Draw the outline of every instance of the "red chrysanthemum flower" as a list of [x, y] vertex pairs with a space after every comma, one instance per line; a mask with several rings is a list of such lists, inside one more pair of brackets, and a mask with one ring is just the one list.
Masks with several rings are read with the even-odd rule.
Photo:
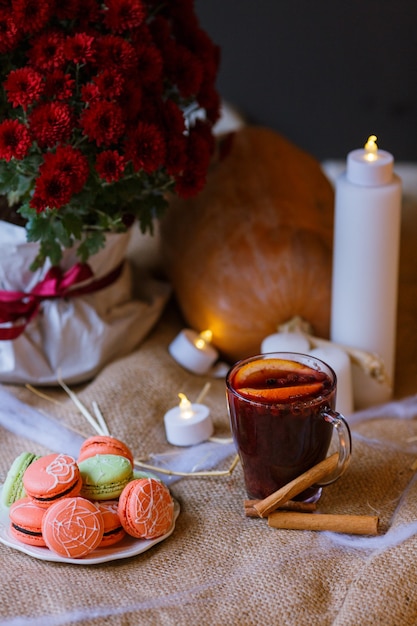
[[[118, 215], [125, 224], [126, 211], [145, 194], [159, 193], [176, 185], [177, 193], [184, 197], [192, 196], [203, 187], [213, 149], [212, 126], [218, 115], [220, 102], [214, 86], [219, 60], [218, 49], [200, 27], [192, 0], [0, 0], [0, 57], [4, 59], [0, 123], [0, 164], [3, 168], [0, 184], [9, 189], [15, 200], [45, 214], [34, 219], [32, 237], [38, 241], [45, 236], [52, 246], [41, 246], [35, 264], [40, 265], [48, 256], [53, 263], [58, 262], [57, 246], [73, 238], [71, 218], [99, 230], [110, 228]], [[141, 228], [147, 229], [146, 216], [138, 216]], [[205, 124], [194, 121], [201, 116]], [[87, 257], [90, 251], [79, 249]]]
[[179, 175], [186, 167], [188, 162], [187, 151], [187, 138], [183, 135], [169, 137], [167, 142], [166, 161], [166, 169], [169, 175]]
[[161, 106], [161, 95], [158, 90], [148, 89], [143, 93], [140, 114], [140, 119], [137, 121], [146, 121], [147, 123], [151, 123], [161, 128], [161, 131], [166, 131], [166, 127], [164, 124], [163, 116], [161, 110], [163, 107], [163, 103]]
[[83, 112], [80, 118], [80, 124], [90, 141], [95, 141], [98, 146], [108, 146], [118, 141], [121, 137], [125, 129], [125, 124], [122, 109], [116, 104], [112, 102], [102, 101], [91, 102], [89, 107]]
[[97, 85], [91, 82], [86, 84], [81, 87], [81, 98], [84, 103], [88, 104], [97, 100], [100, 98], [99, 90]]
[[59, 208], [69, 203], [73, 195], [80, 192], [83, 188], [89, 175], [89, 166], [87, 158], [82, 154], [80, 150], [75, 149], [71, 146], [58, 146], [55, 152], [50, 152], [45, 155], [44, 162], [39, 169], [39, 176], [37, 179], [34, 194], [29, 204], [39, 212], [43, 211], [47, 208]]
[[78, 33], [73, 36], [66, 39], [64, 46], [64, 55], [67, 60], [77, 64], [81, 64], [93, 62], [95, 58], [95, 48], [94, 46], [95, 38], [85, 33]]
[[137, 62], [137, 68], [140, 79], [144, 85], [157, 82], [162, 79], [163, 63], [162, 56], [159, 49], [153, 44], [144, 42], [136, 46]]
[[184, 115], [182, 111], [176, 103], [171, 100], [167, 100], [164, 104], [162, 108], [162, 117], [164, 126], [170, 134], [178, 135], [182, 135], [185, 131], [185, 124]]
[[119, 96], [122, 94], [124, 83], [124, 79], [120, 73], [114, 69], [105, 69], [92, 79], [97, 88], [97, 96], [103, 98], [111, 99]]
[[33, 136], [41, 148], [51, 147], [68, 139], [72, 133], [73, 123], [73, 118], [71, 108], [66, 104], [59, 102], [47, 102], [36, 107], [32, 112], [29, 119], [29, 127]]
[[172, 34], [171, 25], [169, 21], [160, 15], [156, 15], [149, 25], [149, 29], [151, 33], [153, 39], [156, 45], [165, 58], [166, 52], [170, 47], [172, 42]]
[[5, 54], [10, 51], [14, 49], [20, 37], [20, 34], [15, 22], [9, 10], [3, 9], [5, 10], [0, 10], [0, 54]]
[[5, 120], [0, 125], [0, 158], [9, 161], [13, 158], [21, 160], [27, 155], [32, 142], [27, 128], [17, 120]]
[[28, 55], [32, 65], [39, 70], [50, 71], [54, 69], [62, 69], [65, 63], [64, 46], [65, 37], [60, 31], [47, 31], [38, 35], [33, 41], [32, 48], [29, 50]]
[[55, 152], [47, 153], [44, 158], [44, 162], [39, 168], [41, 173], [54, 171], [58, 177], [65, 176], [68, 178], [70, 185], [72, 194], [79, 193], [83, 188], [89, 176], [89, 165], [88, 160], [79, 149], [76, 149], [69, 145], [64, 146], [58, 146]]
[[218, 120], [220, 116], [221, 102], [220, 97], [213, 84], [208, 81], [204, 81], [197, 96], [197, 102], [206, 112], [207, 119], [213, 124]]
[[171, 47], [169, 54], [165, 58], [165, 63], [169, 80], [176, 86], [183, 97], [191, 97], [199, 92], [203, 79], [203, 68], [197, 57], [189, 50], [183, 46], [177, 45]]
[[132, 42], [135, 47], [142, 44], [145, 45], [149, 45], [154, 43], [150, 29], [147, 23], [143, 22], [140, 26], [132, 31], [129, 36]]
[[187, 150], [190, 162], [193, 163], [199, 162], [201, 167], [204, 169], [208, 168], [210, 160], [215, 148], [215, 141], [211, 131], [211, 126], [201, 120], [197, 120], [195, 124], [191, 129], [188, 138], [188, 145]]
[[166, 141], [166, 153], [165, 166], [169, 175], [178, 174], [183, 171], [187, 164], [188, 158], [187, 154], [188, 142], [188, 138], [185, 133], [186, 129], [184, 115], [178, 105], [171, 100], [167, 100], [160, 109], [160, 115], [159, 122], [165, 131]]
[[164, 138], [162, 133], [156, 125], [141, 122], [127, 140], [125, 146], [126, 158], [132, 161], [135, 172], [142, 169], [147, 173], [152, 173], [164, 164], [166, 149]]
[[124, 89], [117, 101], [119, 105], [123, 110], [126, 123], [128, 127], [135, 126], [139, 119], [139, 117], [142, 107], [143, 92], [140, 86], [135, 80], [129, 80], [124, 84]]
[[105, 3], [105, 8], [103, 21], [109, 29], [114, 32], [119, 33], [136, 28], [142, 24], [146, 16], [146, 10], [142, 0], [107, 0]]
[[63, 174], [59, 175], [54, 169], [48, 169], [41, 174], [38, 178], [33, 196], [30, 202], [30, 206], [36, 209], [37, 212], [41, 212], [48, 208], [60, 208], [69, 202], [72, 196], [70, 180]]
[[32, 105], [39, 97], [43, 90], [42, 76], [36, 70], [26, 67], [11, 71], [8, 76], [4, 84], [4, 87], [7, 93], [7, 98], [13, 107], [21, 106], [26, 110], [28, 106]]
[[176, 179], [175, 189], [179, 196], [183, 198], [188, 198], [194, 196], [202, 190], [206, 182], [206, 173], [208, 169], [215, 144], [210, 130], [210, 126], [198, 120], [196, 124], [189, 132], [187, 143], [187, 163], [184, 169]]
[[194, 10], [194, 0], [185, 0], [187, 1], [174, 0], [174, 2], [164, 6], [165, 12], [168, 18], [173, 24], [172, 28], [176, 39], [184, 44], [191, 49], [189, 44], [189, 40], [192, 39], [196, 30], [199, 26], [199, 22]]
[[128, 73], [137, 67], [137, 58], [135, 50], [131, 43], [121, 37], [113, 35], [106, 35], [96, 40], [97, 48], [97, 62], [100, 67], [114, 67], [120, 71]]
[[190, 167], [176, 178], [175, 185], [175, 190], [179, 197], [186, 199], [197, 195], [204, 187], [206, 183], [206, 173], [198, 168]]
[[56, 70], [46, 75], [45, 82], [44, 96], [47, 98], [59, 100], [68, 100], [73, 95], [75, 86], [75, 81], [70, 74], [66, 74], [61, 70]]
[[100, 177], [109, 183], [120, 180], [124, 172], [126, 164], [124, 156], [113, 150], [109, 150], [101, 153], [97, 156], [95, 167]]
[[46, 25], [52, 14], [52, 3], [46, 2], [41, 2], [38, 0], [13, 0], [13, 11], [14, 17], [17, 27], [26, 33], [37, 33]]

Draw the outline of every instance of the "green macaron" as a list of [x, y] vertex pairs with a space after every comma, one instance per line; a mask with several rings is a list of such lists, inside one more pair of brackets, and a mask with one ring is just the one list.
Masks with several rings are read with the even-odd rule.
[[106, 500], [117, 499], [127, 484], [133, 477], [132, 466], [129, 460], [122, 456], [110, 454], [98, 454], [79, 463], [79, 467], [83, 483], [80, 495], [91, 500]]
[[1, 494], [1, 502], [4, 506], [9, 507], [16, 501], [26, 496], [26, 493], [23, 484], [23, 475], [26, 470], [33, 461], [37, 460], [39, 456], [33, 453], [27, 451], [22, 453], [17, 457], [16, 457], [9, 469]]

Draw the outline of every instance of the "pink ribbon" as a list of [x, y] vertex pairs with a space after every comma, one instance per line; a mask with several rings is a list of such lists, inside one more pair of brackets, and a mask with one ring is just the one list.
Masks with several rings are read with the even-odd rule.
[[123, 267], [123, 263], [101, 278], [94, 280], [83, 286], [77, 288], [76, 285], [90, 279], [94, 276], [92, 269], [88, 264], [78, 263], [65, 272], [58, 266], [52, 267], [41, 281], [29, 292], [0, 290], [0, 324], [9, 323], [13, 324], [19, 320], [23, 320], [23, 322], [15, 325], [0, 329], [0, 340], [13, 340], [21, 335], [32, 318], [36, 316], [43, 300], [67, 297], [74, 297], [91, 293], [107, 287], [119, 277]]

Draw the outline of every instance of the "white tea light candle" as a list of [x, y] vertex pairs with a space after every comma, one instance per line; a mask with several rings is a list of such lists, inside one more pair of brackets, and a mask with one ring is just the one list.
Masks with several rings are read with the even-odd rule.
[[180, 404], [166, 412], [164, 419], [167, 441], [173, 445], [182, 446], [186, 446], [195, 445], [209, 439], [213, 433], [213, 424], [211, 418], [209, 409], [206, 405], [197, 403], [191, 403], [185, 395], [180, 392]]
[[[351, 151], [347, 159], [347, 169], [336, 181], [331, 318], [331, 338], [334, 342], [376, 353], [383, 359], [387, 373], [392, 382], [394, 375], [395, 348], [401, 209], [401, 181], [393, 172], [393, 155], [377, 148], [376, 137], [372, 135], [363, 149]], [[353, 370], [353, 383], [355, 408], [364, 408], [389, 400], [392, 391], [389, 386], [376, 382], [355, 366]]]
[[302, 333], [296, 332], [278, 332], [280, 333], [275, 333], [268, 336], [262, 341], [261, 348], [261, 353], [264, 354], [272, 352], [289, 352], [306, 353], [309, 351], [310, 345], [309, 340]]
[[208, 372], [219, 356], [218, 351], [210, 344], [212, 332], [209, 330], [204, 331], [199, 334], [195, 331], [191, 329], [183, 329], [171, 343], [169, 346], [169, 351], [172, 357], [182, 366], [192, 372], [198, 374], [204, 374]]

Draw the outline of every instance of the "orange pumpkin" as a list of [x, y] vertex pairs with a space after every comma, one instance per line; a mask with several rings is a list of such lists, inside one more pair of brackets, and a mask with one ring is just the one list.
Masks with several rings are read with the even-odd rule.
[[188, 200], [174, 200], [161, 223], [161, 254], [164, 268], [173, 286], [178, 303], [187, 324], [196, 330], [210, 329], [213, 334], [213, 343], [225, 358], [232, 361], [258, 353], [264, 337], [276, 331], [278, 325], [298, 315], [311, 324], [315, 333], [323, 337], [328, 336], [329, 330], [334, 197], [332, 187], [315, 159], [272, 130], [260, 127], [246, 126], [233, 135], [230, 151], [226, 158], [213, 164], [206, 187], [198, 197]]

